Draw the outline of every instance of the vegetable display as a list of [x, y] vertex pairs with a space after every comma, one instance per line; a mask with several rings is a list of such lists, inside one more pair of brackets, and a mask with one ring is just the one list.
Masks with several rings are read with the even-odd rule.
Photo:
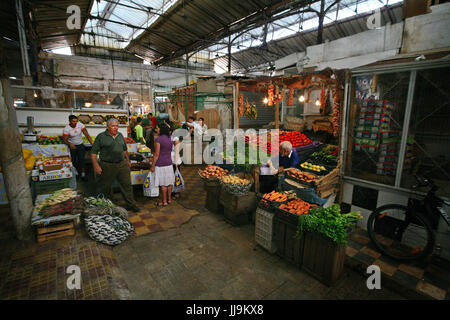
[[273, 191], [272, 192], [264, 194], [263, 197], [263, 199], [274, 202], [283, 202], [288, 200], [288, 196], [285, 194], [279, 192]]
[[54, 193], [40, 203], [35, 209], [40, 212], [44, 207], [56, 205], [57, 204], [73, 198], [76, 197], [77, 194], [78, 193], [70, 188], [66, 188], [54, 192]]
[[199, 173], [203, 178], [208, 178], [206, 179], [213, 178], [219, 178], [229, 173], [229, 171], [221, 168], [217, 166], [212, 165], [208, 165], [204, 170], [200, 170]]
[[299, 166], [301, 167], [308, 170], [314, 171], [319, 173], [323, 171], [327, 171], [327, 170], [324, 166], [316, 165], [313, 164], [308, 162], [304, 162]]
[[51, 136], [39, 135], [38, 134], [37, 139], [38, 144], [43, 145], [63, 144], [64, 144], [63, 136]]
[[[312, 143], [312, 140], [302, 133], [297, 131], [279, 131], [278, 138], [280, 143], [287, 141], [291, 142], [293, 148], [295, 148], [308, 145]], [[278, 154], [279, 150], [279, 146], [275, 146], [271, 144], [271, 139], [272, 135], [270, 131], [267, 134], [267, 140], [265, 144], [261, 143], [259, 135], [249, 135], [245, 136], [245, 142], [250, 145], [256, 146], [268, 154]]]
[[336, 164], [337, 160], [338, 148], [334, 146], [328, 146], [317, 152], [315, 152], [311, 155], [311, 159], [314, 160], [322, 162], [326, 164]]
[[316, 207], [316, 205], [310, 204], [300, 199], [295, 199], [297, 200], [292, 200], [285, 204], [280, 204], [279, 209], [298, 215], [305, 215], [309, 213], [310, 209]]
[[338, 204], [335, 204], [327, 208], [320, 207], [311, 209], [309, 215], [302, 215], [299, 220], [297, 236], [301, 236], [305, 232], [315, 232], [323, 235], [335, 242], [341, 245], [345, 245], [347, 242], [347, 230], [355, 224], [358, 220], [362, 219], [360, 212], [352, 212], [345, 214], [340, 214], [340, 208]]
[[298, 169], [293, 168], [291, 169], [286, 171], [288, 176], [292, 177], [299, 180], [309, 183], [310, 183], [314, 182], [317, 178], [318, 177], [313, 174], [309, 173], [298, 170]]
[[247, 185], [251, 182], [249, 180], [240, 178], [236, 176], [230, 175], [226, 175], [219, 178], [221, 179], [223, 183], [241, 185]]

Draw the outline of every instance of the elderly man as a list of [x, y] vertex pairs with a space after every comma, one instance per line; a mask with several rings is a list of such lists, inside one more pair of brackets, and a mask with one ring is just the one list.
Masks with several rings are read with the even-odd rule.
[[[279, 167], [283, 167], [285, 169], [295, 168], [300, 161], [299, 155], [297, 153], [293, 148], [291, 143], [289, 141], [285, 141], [280, 144], [279, 151]], [[270, 167], [271, 171], [271, 174], [275, 174], [277, 171], [273, 166], [272, 161], [269, 159], [268, 163]]]
[[[131, 164], [128, 155], [126, 143], [122, 134], [118, 132], [119, 124], [117, 119], [112, 118], [107, 121], [107, 129], [98, 135], [92, 147], [91, 154], [91, 158], [94, 170], [99, 177], [97, 184], [98, 193], [102, 193], [109, 196], [113, 181], [116, 178], [122, 189], [124, 198], [127, 204], [127, 209], [137, 212], [141, 211], [136, 205], [133, 195], [133, 191], [131, 183], [130, 170]], [[101, 154], [99, 162], [97, 160], [97, 154]]]

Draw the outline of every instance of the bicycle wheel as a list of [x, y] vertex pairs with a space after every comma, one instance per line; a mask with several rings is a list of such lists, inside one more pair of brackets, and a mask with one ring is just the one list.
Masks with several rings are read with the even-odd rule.
[[405, 206], [393, 204], [378, 207], [369, 217], [367, 225], [368, 235], [376, 247], [385, 255], [400, 261], [408, 261], [421, 259], [429, 255], [433, 249], [434, 243], [434, 234], [431, 226], [427, 219], [420, 214], [411, 214]]

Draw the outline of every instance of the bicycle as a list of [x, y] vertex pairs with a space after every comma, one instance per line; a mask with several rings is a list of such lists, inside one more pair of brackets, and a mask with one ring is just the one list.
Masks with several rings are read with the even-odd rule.
[[[443, 207], [445, 201], [435, 194], [438, 188], [431, 179], [423, 178], [416, 175], [419, 184], [412, 187], [430, 187], [430, 189], [424, 198], [420, 200], [414, 199], [409, 199], [407, 206], [396, 204], [392, 204], [384, 205], [374, 210], [370, 215], [367, 224], [368, 235], [372, 242], [382, 254], [399, 261], [423, 260], [431, 254], [434, 248], [436, 239], [434, 229], [436, 229], [441, 216], [450, 227], [450, 220], [449, 216]], [[450, 205], [447, 201], [446, 205]]]

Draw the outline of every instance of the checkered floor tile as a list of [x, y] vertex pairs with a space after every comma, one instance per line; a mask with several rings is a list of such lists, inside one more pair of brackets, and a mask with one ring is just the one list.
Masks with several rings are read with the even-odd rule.
[[[76, 236], [58, 239], [39, 244], [34, 242], [24, 243], [11, 239], [3, 241], [0, 246], [0, 300], [77, 300], [102, 299], [106, 300], [117, 299], [130, 299], [130, 294], [126, 283], [122, 276], [111, 247], [90, 240], [84, 229], [78, 228]], [[79, 266], [81, 274], [81, 289], [69, 289], [67, 285], [70, 276], [67, 272], [67, 268], [72, 265]]]
[[185, 189], [181, 196], [177, 201], [181, 205], [186, 208], [189, 209], [203, 210], [205, 205], [206, 197], [206, 193], [204, 189], [204, 184], [198, 173], [198, 169], [202, 169], [206, 166], [202, 165], [193, 165], [191, 166], [184, 166], [181, 168], [181, 172], [183, 179], [185, 182]]
[[370, 265], [378, 265], [384, 277], [390, 281], [392, 281], [405, 288], [416, 292], [427, 297], [439, 300], [450, 300], [450, 262], [443, 260], [439, 260], [433, 257], [429, 257], [426, 261], [418, 262], [402, 263], [389, 258], [379, 253], [370, 240], [366, 231], [358, 227], [352, 234], [348, 242], [346, 250], [347, 260], [350, 265], [360, 265], [364, 271]]
[[135, 228], [135, 235], [138, 236], [152, 232], [164, 230], [176, 227], [184, 223], [188, 222], [191, 218], [199, 213], [198, 211], [189, 209], [187, 210], [175, 201], [173, 201], [167, 206], [156, 206], [156, 200], [148, 200], [145, 204], [138, 203], [138, 207], [142, 210], [140, 212], [136, 213], [129, 212], [129, 221], [132, 222]]

